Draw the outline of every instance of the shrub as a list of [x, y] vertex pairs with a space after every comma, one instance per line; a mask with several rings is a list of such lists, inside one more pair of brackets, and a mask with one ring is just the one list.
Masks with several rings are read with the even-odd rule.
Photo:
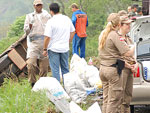
[[8, 32], [8, 36], [9, 38], [12, 37], [16, 36], [21, 37], [19, 36], [23, 35], [24, 31], [23, 30], [25, 18], [25, 16], [20, 16], [22, 17], [18, 17], [15, 22], [11, 25]]

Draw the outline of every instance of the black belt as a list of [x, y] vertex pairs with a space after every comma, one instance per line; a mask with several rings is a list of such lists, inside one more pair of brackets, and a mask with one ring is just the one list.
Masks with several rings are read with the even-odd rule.
[[117, 67], [117, 64], [112, 64], [111, 67]]
[[117, 67], [117, 65], [115, 64], [113, 64], [109, 66], [102, 64], [101, 63], [102, 66], [111, 67]]
[[[117, 68], [117, 72], [119, 75], [120, 76], [124, 67], [125, 67], [125, 62], [123, 60], [117, 59], [116, 64], [113, 64], [107, 67], [116, 67]], [[106, 66], [106, 65], [101, 64], [101, 65]]]

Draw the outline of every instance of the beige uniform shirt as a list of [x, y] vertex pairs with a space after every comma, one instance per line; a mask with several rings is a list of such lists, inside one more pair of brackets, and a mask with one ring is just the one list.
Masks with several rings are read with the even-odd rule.
[[[130, 64], [132, 64], [134, 62], [135, 63], [136, 62], [134, 56], [130, 57], [123, 56], [124, 61]], [[131, 37], [125, 37], [124, 39], [125, 43], [129, 46], [130, 49], [130, 46], [133, 46], [133, 43], [131, 39], [129, 38]]]
[[[27, 47], [28, 45], [27, 54], [27, 58], [40, 58], [38, 59], [45, 57], [42, 55], [44, 40], [44, 32], [46, 25], [47, 21], [49, 20], [51, 16], [50, 15], [47, 11], [42, 9], [42, 13], [38, 14], [34, 11], [35, 12], [26, 15], [26, 17], [24, 25], [24, 30], [27, 35]], [[40, 37], [38, 38], [37, 38], [33, 41], [29, 40], [34, 37]], [[32, 28], [30, 31], [29, 24], [32, 24]]]
[[123, 40], [122, 39], [117, 33], [116, 31], [111, 31], [108, 35], [107, 40], [106, 38], [106, 42], [104, 48], [99, 51], [100, 61], [100, 63], [104, 65], [109, 66], [113, 64], [115, 64], [117, 59], [122, 59], [123, 54], [130, 50], [130, 49], [126, 42]]
[[[42, 9], [42, 13], [39, 14], [34, 11], [35, 12], [26, 15], [26, 17], [24, 25], [24, 30], [27, 35], [29, 35], [29, 37], [40, 35], [43, 35], [44, 33], [45, 27], [47, 22], [50, 18], [51, 17], [49, 13], [45, 10]], [[32, 24], [33, 25], [31, 30], [30, 31], [29, 24]]]

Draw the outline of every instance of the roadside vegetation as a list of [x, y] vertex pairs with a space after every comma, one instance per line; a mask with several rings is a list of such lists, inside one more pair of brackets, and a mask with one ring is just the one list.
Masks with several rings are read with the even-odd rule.
[[57, 113], [55, 112], [55, 108], [54, 106], [49, 100], [44, 92], [43, 93], [39, 92], [35, 92], [31, 91], [31, 87], [27, 80], [23, 80], [19, 82], [7, 79], [6, 80], [2, 87], [1, 85], [0, 92], [0, 113], [47, 113], [45, 112], [53, 113]]
[[[109, 13], [116, 12], [123, 9], [126, 10], [129, 5], [133, 4], [134, 3], [130, 0], [115, 0], [109, 1], [111, 0], [50, 0], [56, 2], [58, 2], [63, 8], [61, 10], [62, 13], [67, 15], [71, 18], [72, 13], [70, 8], [68, 7], [74, 2], [78, 3], [80, 7], [83, 11], [87, 13], [89, 22], [89, 25], [87, 29], [88, 36], [86, 42], [86, 60], [93, 56], [97, 57], [98, 55], [98, 38], [100, 33], [103, 29], [104, 26], [106, 22], [106, 19]], [[31, 91], [31, 89], [30, 85], [26, 79], [21, 81], [15, 81], [6, 79], [4, 84], [0, 88], [0, 113], [6, 113], [4, 112], [13, 113], [45, 113], [49, 110], [49, 113], [55, 113], [55, 108], [54, 106], [49, 100], [44, 93], [36, 93]], [[24, 34], [23, 29], [24, 22], [25, 18], [25, 16], [20, 16], [22, 17], [17, 18], [14, 22], [9, 28], [8, 32], [7, 33], [7, 37], [0, 40], [0, 54], [4, 51], [17, 40]], [[70, 59], [72, 55], [72, 46], [70, 43]], [[48, 0], [42, 0], [48, 4], [44, 5], [48, 7], [49, 3]], [[82, 105], [82, 108], [86, 109], [86, 107]], [[32, 1], [28, 0], [26, 0], [30, 2]]]
[[24, 34], [23, 29], [24, 24], [25, 16], [20, 16], [22, 17], [18, 17], [15, 21], [9, 28], [7, 35], [7, 37], [0, 40], [0, 54], [4, 51], [15, 42]]

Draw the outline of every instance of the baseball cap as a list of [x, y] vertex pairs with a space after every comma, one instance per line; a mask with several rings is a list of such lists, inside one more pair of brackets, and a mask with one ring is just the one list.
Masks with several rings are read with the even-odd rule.
[[118, 12], [119, 16], [128, 16], [127, 12], [124, 10], [122, 10]]
[[69, 7], [74, 8], [78, 8], [78, 5], [75, 3], [74, 3]]
[[42, 0], [34, 0], [33, 4], [35, 5], [42, 4], [43, 4]]
[[130, 19], [129, 20], [128, 16], [120, 16], [121, 23], [130, 23], [134, 21]]

